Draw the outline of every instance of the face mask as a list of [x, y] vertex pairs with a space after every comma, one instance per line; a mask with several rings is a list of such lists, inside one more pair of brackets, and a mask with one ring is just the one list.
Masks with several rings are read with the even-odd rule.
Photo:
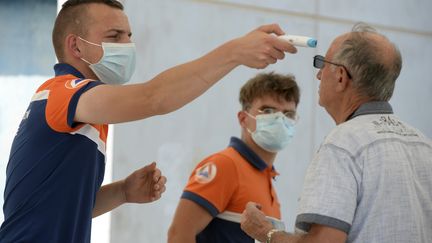
[[129, 81], [135, 69], [136, 55], [135, 43], [106, 43], [102, 42], [102, 45], [96, 44], [83, 39], [79, 36], [78, 38], [90, 44], [97, 46], [102, 47], [103, 51], [103, 55], [98, 63], [93, 64], [82, 58], [80, 59], [87, 63], [88, 63], [90, 68], [96, 75], [101, 81], [107, 84], [123, 84]]
[[248, 113], [248, 115], [256, 120], [256, 129], [253, 133], [248, 129], [247, 129], [249, 133], [251, 133], [253, 141], [262, 148], [267, 151], [275, 153], [281, 150], [287, 146], [291, 140], [293, 136], [295, 131], [295, 126], [294, 128], [295, 121], [286, 117], [282, 112], [277, 112], [272, 114], [266, 114], [258, 115], [254, 117]]

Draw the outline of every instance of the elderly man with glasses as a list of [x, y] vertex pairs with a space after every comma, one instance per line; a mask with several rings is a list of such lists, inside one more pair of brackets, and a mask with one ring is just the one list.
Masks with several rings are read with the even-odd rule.
[[394, 115], [392, 108], [388, 102], [391, 97], [402, 66], [402, 59], [397, 47], [386, 38], [367, 25], [357, 24], [352, 31], [336, 38], [332, 43], [325, 57], [315, 55], [313, 65], [320, 69], [316, 77], [321, 81], [319, 91], [319, 104], [326, 109], [337, 125], [324, 140], [308, 168], [300, 200], [296, 224], [296, 233], [292, 234], [277, 229], [266, 220], [257, 203], [249, 202], [242, 216], [241, 226], [246, 233], [259, 241], [271, 243], [306, 242], [356, 242], [381, 243], [430, 242], [432, 238], [432, 154], [432, 141], [418, 130], [404, 122]]

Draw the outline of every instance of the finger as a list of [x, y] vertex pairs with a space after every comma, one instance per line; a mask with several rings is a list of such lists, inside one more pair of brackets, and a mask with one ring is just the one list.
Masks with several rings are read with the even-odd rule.
[[161, 176], [161, 177], [158, 182], [158, 184], [163, 185], [165, 185], [167, 181], [167, 178], [165, 176]]
[[274, 54], [272, 51], [272, 57], [277, 59], [280, 60], [284, 59], [285, 58], [285, 54], [284, 52], [279, 50], [280, 49], [275, 48], [274, 50]]
[[154, 193], [152, 197], [153, 202], [155, 200], [156, 200], [160, 199], [162, 195], [163, 192], [165, 192], [165, 187], [164, 187], [162, 188], [161, 189], [161, 190]]
[[158, 195], [154, 195], [151, 199], [151, 201], [155, 201], [161, 198], [160, 194], [156, 194]]
[[294, 46], [289, 42], [281, 38], [274, 36], [272, 43], [274, 47], [275, 48], [281, 51], [286, 52], [293, 53], [293, 54], [297, 52], [297, 48]]
[[135, 171], [135, 173], [137, 173], [141, 176], [146, 176], [147, 174], [148, 173], [154, 171], [156, 167], [156, 162], [152, 162], [152, 163], [141, 168]]
[[262, 69], [267, 67], [269, 64], [273, 64], [276, 63], [277, 59], [273, 58], [269, 53], [261, 53], [257, 59], [255, 64], [253, 66], [258, 69]]
[[155, 161], [152, 162], [152, 163], [148, 165], [149, 170], [155, 170], [157, 167], [157, 165]]
[[277, 59], [270, 56], [269, 55], [266, 59], [266, 61], [267, 65], [276, 63], [277, 61]]
[[273, 59], [277, 59], [282, 60], [285, 56], [284, 52], [281, 51], [275, 48], [270, 48], [268, 52], [268, 53]]
[[243, 210], [243, 213], [242, 211], [240, 222], [242, 226], [247, 219], [246, 214], [247, 213], [246, 210], [247, 209]]
[[253, 67], [256, 69], [262, 69], [266, 68], [269, 64], [268, 65], [267, 61], [259, 61], [261, 62], [257, 62], [250, 66]]
[[161, 186], [157, 191], [154, 191], [153, 196], [155, 196], [160, 195], [166, 191], [166, 187], [165, 186]]
[[264, 25], [259, 27], [258, 30], [265, 32], [270, 34], [273, 33], [277, 35], [284, 35], [285, 33], [280, 27], [278, 24], [271, 24], [267, 25]]
[[246, 206], [246, 209], [251, 209], [255, 210], [256, 209], [260, 209], [261, 211], [262, 207], [260, 204], [259, 204], [255, 202], [248, 202]]
[[161, 194], [165, 192], [166, 191], [166, 187], [164, 186], [163, 186], [160, 191]]
[[153, 178], [154, 182], [158, 182], [160, 179], [162, 174], [160, 170], [156, 168], [153, 174]]
[[154, 190], [158, 190], [163, 187], [165, 186], [166, 181], [166, 177], [162, 176], [158, 182], [154, 185]]

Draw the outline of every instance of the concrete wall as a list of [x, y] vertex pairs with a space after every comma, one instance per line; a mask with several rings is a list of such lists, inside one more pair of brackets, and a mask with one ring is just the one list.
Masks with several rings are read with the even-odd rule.
[[[432, 28], [428, 21], [432, 2], [427, 0], [406, 1], [398, 0], [365, 1], [355, 0], [300, 1], [286, 0], [221, 0], [207, 1], [179, 0], [175, 1], [161, 0], [126, 0], [125, 5], [133, 31], [133, 37], [138, 49], [137, 71], [133, 77], [133, 82], [142, 82], [150, 79], [167, 68], [199, 57], [227, 40], [243, 35], [261, 24], [279, 23], [287, 33], [312, 36], [318, 38], [318, 49], [299, 48], [297, 55], [287, 55], [286, 59], [264, 70], [295, 74], [302, 90], [302, 96], [299, 108], [300, 119], [297, 134], [291, 146], [279, 154], [275, 165], [281, 175], [275, 183], [282, 206], [283, 217], [289, 230], [293, 229], [298, 198], [302, 187], [305, 170], [314, 152], [326, 134], [334, 127], [334, 123], [317, 103], [318, 82], [315, 77], [317, 71], [312, 66], [312, 57], [317, 54], [325, 54], [328, 46], [334, 37], [350, 30], [355, 21], [363, 21], [373, 25], [396, 43], [402, 52], [404, 63], [402, 73], [397, 83], [395, 93], [391, 102], [397, 114], [432, 137], [432, 114], [427, 107], [432, 101], [432, 84], [429, 72], [432, 62], [428, 59], [432, 54]], [[115, 210], [112, 215], [111, 230], [111, 241], [115, 243], [126, 242], [165, 242], [168, 228], [183, 188], [193, 167], [203, 158], [226, 147], [230, 136], [239, 136], [240, 130], [235, 116], [239, 109], [238, 92], [243, 83], [259, 71], [241, 67], [228, 75], [205, 94], [183, 108], [170, 114], [131, 123], [116, 125], [114, 130], [113, 167], [114, 180], [123, 178], [137, 168], [156, 160], [168, 179], [167, 190], [162, 199], [149, 205], [127, 205]]]

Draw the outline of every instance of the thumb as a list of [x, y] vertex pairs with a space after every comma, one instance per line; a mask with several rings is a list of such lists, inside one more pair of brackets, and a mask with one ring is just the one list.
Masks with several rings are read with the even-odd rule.
[[261, 210], [262, 208], [263, 207], [259, 204], [255, 202], [248, 202], [246, 206], [246, 208], [249, 208], [254, 210], [258, 209]]
[[155, 170], [156, 168], [156, 162], [152, 162], [151, 164], [145, 166], [140, 169], [139, 168], [136, 172], [139, 174], [146, 174], [147, 172], [151, 172]]
[[156, 167], [156, 163], [154, 160], [150, 165], [146, 165], [148, 166], [152, 169], [155, 169]]
[[280, 35], [284, 35], [285, 33], [280, 27], [278, 24], [270, 24], [268, 25], [264, 25], [259, 27], [258, 30], [265, 32], [269, 34], [275, 34], [279, 36]]

